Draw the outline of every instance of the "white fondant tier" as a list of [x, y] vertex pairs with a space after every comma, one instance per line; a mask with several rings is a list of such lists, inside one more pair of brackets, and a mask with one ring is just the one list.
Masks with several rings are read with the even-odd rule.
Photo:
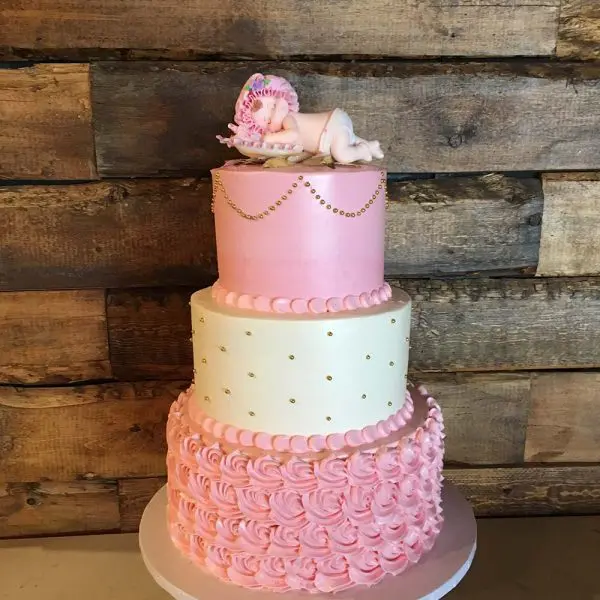
[[404, 292], [396, 291], [392, 299], [384, 304], [351, 312], [300, 315], [260, 313], [216, 304], [209, 288], [195, 293], [191, 299], [196, 400], [204, 413], [222, 423], [245, 429], [283, 435], [324, 435], [362, 428], [387, 418], [401, 408], [405, 400], [411, 309], [410, 298]]

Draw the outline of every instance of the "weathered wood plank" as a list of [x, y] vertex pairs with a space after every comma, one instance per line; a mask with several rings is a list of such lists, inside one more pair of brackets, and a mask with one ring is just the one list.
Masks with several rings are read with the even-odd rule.
[[[88, 65], [60, 64], [43, 64], [19, 69], [0, 69], [0, 179], [42, 179], [47, 180], [70, 179], [91, 179], [96, 178], [93, 134], [91, 125], [90, 78]], [[4, 32], [5, 28], [0, 21], [0, 31]]]
[[[46, 289], [191, 285], [201, 287], [214, 281], [217, 272], [213, 219], [210, 210], [211, 185], [208, 180], [177, 179], [123, 180], [59, 186], [0, 187], [0, 265], [0, 289]], [[480, 177], [462, 177], [389, 183], [390, 203], [388, 218], [386, 269], [388, 276], [431, 275], [479, 272], [530, 272], [537, 263], [542, 203], [540, 182], [533, 179], [517, 179], [493, 174]]]
[[132, 476], [150, 476], [163, 474], [165, 451], [164, 433], [169, 406], [184, 385], [177, 383], [153, 382], [149, 383], [121, 383], [72, 387], [42, 388], [22, 388], [0, 387], [0, 430], [2, 434], [0, 450], [0, 481], [21, 481], [89, 479], [107, 479]]
[[50, 289], [90, 287], [142, 286], [201, 283], [216, 273], [213, 218], [210, 209], [210, 183], [191, 180], [141, 180], [133, 182], [122, 181], [58, 186], [29, 186], [0, 188], [0, 237], [3, 241], [0, 251], [0, 289]]
[[107, 313], [111, 364], [116, 377], [123, 380], [136, 379], [153, 379], [157, 377], [168, 380], [192, 378], [193, 359], [191, 337], [191, 320], [189, 302], [191, 294], [197, 290], [189, 288], [172, 290], [154, 290], [110, 291], [107, 300]]
[[600, 274], [600, 206], [600, 180], [595, 173], [587, 175], [588, 180], [581, 179], [587, 174], [565, 174], [561, 177], [543, 177], [544, 206], [540, 252], [537, 274], [543, 276], [557, 276], [596, 275]]
[[540, 373], [535, 376], [532, 383], [531, 405], [527, 429], [527, 439], [525, 449], [525, 460], [533, 462], [600, 462], [600, 373], [573, 372], [575, 373]]
[[[215, 135], [226, 132], [240, 87], [252, 71], [274, 72], [288, 77], [298, 89], [303, 109], [310, 112], [343, 105], [353, 117], [357, 131], [379, 139], [386, 154], [385, 164], [391, 172], [424, 173], [600, 169], [600, 64], [459, 63], [282, 63], [173, 63], [119, 62], [96, 64], [93, 68], [92, 91], [99, 170], [105, 176], [199, 174], [237, 154], [216, 143]], [[548, 119], [553, 114], [563, 118]]]
[[445, 476], [463, 492], [471, 503], [477, 516], [515, 516], [585, 514], [600, 514], [600, 465], [584, 467], [580, 466], [504, 468], [446, 469]]
[[557, 55], [562, 58], [579, 59], [600, 59], [600, 4], [595, 0], [562, 0], [560, 12], [557, 49]]
[[26, 10], [18, 0], [4, 0], [0, 13], [0, 43], [4, 55], [25, 57], [47, 55], [70, 58], [81, 55], [75, 50], [84, 49], [83, 56], [122, 56], [123, 49], [130, 49], [129, 56], [169, 57], [186, 58], [207, 55], [270, 57], [320, 55], [416, 57], [427, 56], [529, 56], [552, 55], [555, 50], [559, 0], [505, 0], [501, 1], [445, 0], [408, 0], [398, 7], [387, 0], [375, 0], [367, 5], [358, 1], [328, 3], [276, 0], [260, 0], [241, 7], [233, 0], [206, 0], [201, 3], [129, 0], [126, 12], [118, 0], [103, 0], [91, 3], [85, 0], [29, 0]]
[[532, 179], [517, 179], [495, 174], [479, 177], [455, 177], [394, 183], [389, 185], [390, 206], [387, 221], [386, 275], [390, 277], [405, 277], [413, 275], [442, 275], [475, 272], [496, 271], [501, 272], [514, 271], [529, 272], [537, 264], [543, 203], [539, 181]]
[[408, 292], [412, 299], [411, 361], [414, 369], [425, 371], [466, 371], [595, 368], [600, 366], [597, 333], [600, 329], [600, 280], [596, 279], [483, 279], [444, 280], [406, 280], [392, 283]]
[[447, 436], [445, 441], [446, 447], [445, 459], [447, 463], [488, 464], [518, 464], [523, 462], [527, 416], [529, 410], [531, 378], [529, 373], [434, 374], [430, 373], [411, 378], [421, 381], [441, 405]]
[[108, 346], [105, 307], [105, 293], [102, 289], [81, 291], [13, 292], [0, 292], [0, 383], [38, 383], [53, 384], [106, 378], [112, 376], [108, 356]]
[[6, 538], [39, 535], [119, 531], [120, 523], [116, 482], [107, 482], [76, 481], [70, 482], [12, 483], [0, 486], [0, 538]]
[[154, 478], [142, 478], [122, 479], [118, 481], [119, 504], [120, 520], [120, 530], [123, 532], [133, 532], [138, 530], [143, 511], [150, 500], [153, 496], [166, 482], [166, 477], [156, 477]]

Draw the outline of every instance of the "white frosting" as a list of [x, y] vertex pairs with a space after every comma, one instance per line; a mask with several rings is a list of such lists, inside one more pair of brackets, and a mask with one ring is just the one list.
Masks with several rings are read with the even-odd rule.
[[195, 398], [205, 413], [222, 423], [256, 431], [286, 435], [323, 435], [361, 428], [387, 418], [404, 404], [408, 359], [411, 305], [407, 294], [395, 291], [392, 300], [380, 305], [355, 311], [304, 315], [261, 313], [215, 304], [209, 288], [194, 293], [191, 299], [195, 379]]

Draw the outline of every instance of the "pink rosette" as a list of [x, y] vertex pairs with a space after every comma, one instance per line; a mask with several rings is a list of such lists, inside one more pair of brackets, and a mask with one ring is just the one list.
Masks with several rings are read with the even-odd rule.
[[265, 554], [269, 545], [272, 531], [275, 526], [249, 519], [247, 520], [242, 520], [239, 526], [240, 544], [240, 548], [249, 552], [259, 555]]
[[400, 460], [404, 474], [414, 474], [418, 472], [422, 464], [418, 446], [410, 439], [404, 443], [400, 449]]
[[183, 437], [180, 442], [179, 449], [180, 459], [187, 464], [194, 467], [197, 463], [197, 455], [204, 447], [201, 436], [197, 433]]
[[195, 518], [195, 531], [205, 539], [208, 543], [212, 543], [216, 537], [217, 533], [216, 525], [217, 521], [217, 516], [215, 512], [209, 511], [205, 511], [200, 509], [196, 511]]
[[380, 482], [374, 490], [372, 507], [373, 515], [378, 523], [383, 523], [390, 522], [399, 511], [398, 504], [398, 489], [397, 484], [389, 482]]
[[248, 463], [247, 470], [251, 484], [259, 488], [270, 490], [276, 490], [281, 488], [283, 484], [282, 476], [280, 471], [281, 463], [278, 459], [268, 455], [264, 455], [252, 460]]
[[286, 572], [285, 563], [282, 558], [273, 556], [262, 557], [260, 564], [260, 568], [256, 575], [256, 581], [262, 586], [268, 590], [281, 592], [289, 590], [286, 578]]
[[346, 487], [348, 482], [348, 475], [346, 469], [346, 461], [339, 457], [329, 456], [314, 463], [314, 471], [319, 487], [334, 489], [342, 489]]
[[224, 456], [221, 462], [220, 468], [221, 470], [221, 479], [226, 482], [236, 487], [247, 487], [250, 483], [250, 479], [247, 473], [247, 468], [249, 460], [248, 456], [239, 450], [233, 452]]
[[299, 532], [297, 528], [294, 528], [283, 525], [276, 525], [272, 532], [271, 543], [268, 549], [268, 554], [281, 557], [293, 557], [297, 556], [300, 547]]
[[404, 509], [409, 512], [413, 512], [418, 510], [421, 499], [418, 479], [412, 475], [404, 478], [398, 485], [398, 504]]
[[189, 477], [187, 488], [184, 490], [192, 497], [193, 497], [200, 508], [209, 509], [214, 507], [210, 493], [210, 487], [211, 483], [209, 478], [204, 476], [192, 473]]
[[402, 467], [400, 459], [400, 451], [396, 448], [384, 448], [377, 454], [376, 463], [383, 481], [390, 481], [394, 482], [399, 480], [402, 474]]
[[173, 411], [171, 411], [168, 418], [166, 433], [167, 444], [170, 451], [177, 452], [180, 448], [181, 443], [185, 436], [185, 432], [181, 425], [180, 415], [176, 415]]
[[322, 592], [327, 593], [339, 592], [349, 588], [354, 585], [350, 577], [348, 564], [344, 556], [329, 556], [317, 564], [317, 573], [315, 579], [315, 588]]
[[239, 527], [242, 519], [220, 518], [217, 519], [215, 526], [216, 534], [215, 543], [226, 547], [230, 549], [235, 549], [238, 547], [239, 535]]
[[260, 568], [260, 563], [258, 558], [252, 555], [243, 553], [240, 553], [231, 555], [231, 566], [227, 569], [227, 574], [232, 582], [247, 588], [253, 588], [260, 587], [255, 577]]
[[373, 492], [360, 487], [350, 487], [345, 494], [345, 499], [344, 512], [351, 522], [358, 525], [363, 524], [367, 524], [372, 522], [372, 514], [371, 509], [373, 498]]
[[185, 555], [189, 553], [190, 540], [190, 536], [181, 523], [177, 522], [170, 522], [169, 527], [170, 537], [177, 549]]
[[287, 575], [286, 579], [288, 584], [291, 589], [311, 591], [315, 589], [316, 565], [314, 559], [303, 557], [299, 557], [286, 564]]
[[223, 455], [223, 453], [218, 443], [215, 443], [210, 446], [202, 447], [199, 452], [196, 453], [196, 463], [197, 469], [200, 474], [212, 478], [210, 479], [218, 478], [220, 474], [220, 465]]
[[404, 540], [408, 534], [409, 530], [409, 525], [403, 520], [397, 519], [392, 523], [381, 526], [381, 538], [386, 542], [400, 542]]
[[306, 516], [300, 494], [294, 491], [286, 489], [271, 493], [269, 501], [271, 508], [271, 516], [272, 520], [281, 525], [286, 525], [290, 527], [301, 527], [306, 521]]
[[317, 488], [317, 482], [311, 464], [303, 459], [294, 456], [284, 464], [281, 469], [281, 476], [282, 476], [287, 488], [301, 492], [308, 492]]
[[179, 516], [184, 526], [187, 530], [193, 531], [198, 508], [195, 502], [187, 498], [180, 494], [176, 505]]
[[219, 516], [233, 518], [242, 516], [238, 503], [235, 488], [229, 484], [223, 481], [218, 481], [216, 480], [211, 482], [211, 486], [210, 490], [211, 498], [218, 510]]
[[332, 551], [340, 554], [347, 555], [357, 552], [361, 549], [358, 536], [358, 531], [357, 527], [353, 525], [346, 519], [341, 524], [328, 528]]
[[366, 548], [377, 549], [383, 542], [383, 541], [380, 535], [380, 529], [376, 524], [372, 523], [358, 524], [358, 537], [360, 545]]
[[302, 503], [306, 512], [306, 516], [308, 520], [319, 525], [329, 526], [328, 527], [340, 524], [344, 519], [344, 515], [342, 509], [342, 494], [338, 491], [319, 488], [302, 496]]
[[410, 563], [403, 549], [402, 544], [387, 543], [379, 550], [379, 561], [382, 568], [385, 572], [396, 576], [406, 570]]
[[365, 549], [360, 552], [352, 555], [348, 557], [350, 579], [356, 583], [371, 586], [381, 581], [385, 574], [379, 563], [377, 551]]
[[271, 511], [269, 503], [269, 495], [263, 491], [250, 488], [237, 488], [236, 491], [239, 507], [245, 517], [263, 521], [268, 519]]
[[190, 467], [186, 464], [182, 463], [178, 463], [172, 473], [174, 474], [174, 483], [179, 489], [184, 491], [187, 490], [190, 483], [190, 478], [193, 477]]
[[331, 550], [329, 546], [329, 536], [326, 529], [322, 526], [314, 523], [307, 523], [300, 531], [299, 538], [302, 549], [302, 554], [312, 558], [324, 558], [331, 554]]
[[205, 564], [205, 542], [200, 536], [196, 535], [190, 535], [189, 552], [189, 556], [194, 563], [198, 566], [203, 567]]
[[416, 564], [424, 552], [422, 537], [422, 532], [414, 527], [410, 527], [408, 532], [403, 541], [403, 548], [407, 558], [411, 563]]
[[221, 579], [228, 579], [228, 575], [227, 571], [231, 563], [231, 555], [230, 551], [223, 547], [212, 545], [207, 545], [205, 548], [206, 553], [205, 560], [205, 565], [209, 571], [213, 573], [217, 577]]
[[373, 455], [365, 452], [355, 452], [350, 458], [348, 462], [348, 477], [351, 485], [360, 486], [367, 486], [376, 484], [379, 480], [379, 475], [375, 459]]

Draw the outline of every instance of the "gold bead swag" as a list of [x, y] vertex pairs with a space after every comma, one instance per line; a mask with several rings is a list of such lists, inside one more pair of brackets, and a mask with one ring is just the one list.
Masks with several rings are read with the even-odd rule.
[[333, 206], [318, 194], [316, 190], [309, 181], [304, 181], [304, 175], [299, 175], [296, 180], [289, 189], [264, 211], [254, 214], [247, 213], [232, 200], [227, 192], [221, 179], [221, 173], [215, 172], [213, 179], [213, 192], [211, 204], [211, 210], [214, 214], [214, 209], [217, 192], [221, 192], [227, 204], [242, 217], [249, 220], [258, 220], [266, 218], [272, 214], [288, 200], [290, 199], [297, 190], [300, 185], [310, 189], [310, 192], [319, 203], [327, 210], [332, 212], [337, 215], [348, 218], [354, 218], [362, 216], [372, 206], [379, 196], [383, 193], [386, 200], [386, 210], [389, 205], [385, 174], [381, 172], [381, 178], [377, 188], [366, 203], [359, 210], [350, 212]]

